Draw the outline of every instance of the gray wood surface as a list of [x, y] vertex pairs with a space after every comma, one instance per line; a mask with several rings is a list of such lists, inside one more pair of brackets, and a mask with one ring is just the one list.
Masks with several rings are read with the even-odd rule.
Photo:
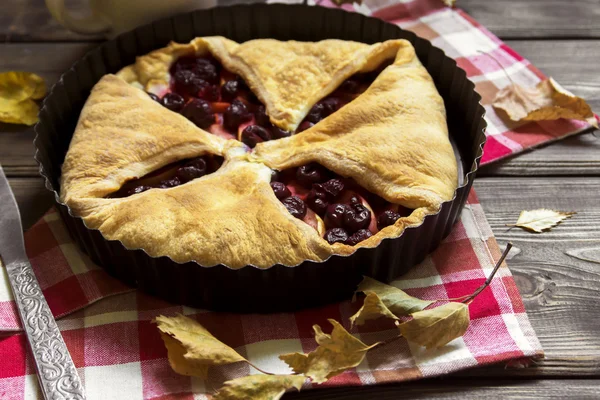
[[[478, 0], [458, 0], [457, 5], [468, 13], [493, 32], [503, 38], [600, 38], [600, 28], [598, 21], [600, 10], [597, 0], [504, 0], [500, 1]], [[72, 33], [64, 29], [52, 19], [43, 2], [38, 0], [3, 0], [1, 4], [0, 21], [0, 42], [47, 41], [81, 41], [100, 40], [100, 37], [89, 36]], [[67, 0], [68, 9], [76, 15], [85, 15], [87, 1]], [[246, 1], [226, 0], [227, 4], [258, 1]]]
[[[291, 399], [437, 398], [442, 399], [475, 399], [483, 397], [519, 399], [557, 398], [600, 399], [600, 323], [597, 299], [600, 293], [600, 132], [575, 136], [482, 168], [474, 185], [493, 231], [502, 246], [510, 240], [520, 252], [508, 261], [534, 327], [546, 352], [546, 358], [528, 369], [506, 369], [501, 365], [472, 369], [439, 379], [373, 387], [314, 390], [285, 396]], [[598, 59], [600, 53], [599, 0], [566, 1], [562, 0], [459, 0], [457, 4], [492, 31], [507, 40], [508, 44], [574, 93], [587, 99], [596, 111], [600, 110], [600, 77]], [[97, 43], [86, 37], [67, 32], [50, 18], [41, 0], [3, 0], [0, 15], [0, 70], [22, 69], [39, 73], [51, 84], [76, 60]], [[0, 160], [6, 171], [22, 212], [24, 229], [30, 226], [52, 205], [53, 197], [44, 188], [33, 159], [33, 132], [31, 128], [0, 124]], [[579, 213], [547, 233], [535, 234], [504, 226], [515, 222], [521, 210], [542, 207]], [[83, 8], [79, 1], [68, 0], [75, 10]]]
[[600, 380], [592, 379], [583, 381], [579, 380], [539, 380], [525, 381], [521, 380], [459, 379], [453, 377], [446, 379], [432, 379], [406, 383], [401, 386], [395, 385], [386, 385], [371, 387], [326, 389], [312, 390], [286, 395], [283, 399], [305, 399], [352, 400], [375, 399], [381, 400], [404, 399], [425, 399], [456, 400], [489, 398], [506, 400], [547, 399], [562, 400], [566, 399], [589, 400], [598, 400]]

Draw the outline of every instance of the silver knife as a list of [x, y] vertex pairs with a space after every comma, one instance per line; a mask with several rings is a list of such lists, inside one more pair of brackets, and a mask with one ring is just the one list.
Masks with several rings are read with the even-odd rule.
[[3, 170], [0, 164], [0, 263], [6, 269], [20, 317], [33, 355], [42, 392], [45, 399], [60, 400], [72, 399], [77, 400], [85, 398], [84, 390], [76, 369], [65, 343], [39, 285], [25, 252], [23, 235], [20, 216], [16, 201]]

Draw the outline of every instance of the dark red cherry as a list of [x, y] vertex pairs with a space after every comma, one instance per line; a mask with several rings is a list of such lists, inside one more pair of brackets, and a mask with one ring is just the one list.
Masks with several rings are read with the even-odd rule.
[[202, 157], [197, 157], [186, 162], [185, 165], [188, 166], [192, 166], [199, 170], [204, 171], [205, 174], [208, 170], [207, 162], [205, 158], [206, 157], [200, 156]]
[[325, 116], [325, 108], [323, 104], [319, 103], [316, 103], [311, 109], [305, 118], [305, 121], [311, 122], [311, 123], [315, 124], [322, 120]]
[[238, 94], [239, 88], [239, 81], [235, 80], [230, 80], [226, 82], [225, 82], [221, 88], [221, 97], [223, 101], [231, 102]]
[[340, 99], [336, 97], [330, 97], [320, 101], [323, 106], [324, 112], [324, 116], [329, 116], [340, 108], [341, 108], [342, 104]]
[[205, 83], [199, 90], [196, 95], [198, 98], [209, 101], [218, 101], [219, 99], [219, 87], [216, 85], [212, 85], [208, 83]]
[[276, 182], [276, 181], [270, 183], [272, 189], [273, 189], [274, 193], [279, 200], [282, 200], [286, 198], [291, 196], [291, 192], [287, 187], [286, 185], [281, 182]]
[[126, 194], [129, 196], [135, 194], [141, 193], [150, 189], [152, 188], [149, 186], [143, 185], [139, 185], [141, 186], [137, 186], [129, 190], [128, 190]]
[[331, 179], [322, 184], [323, 191], [327, 194], [332, 198], [336, 198], [344, 189], [344, 183], [339, 179]]
[[372, 234], [369, 230], [365, 229], [360, 229], [348, 238], [345, 243], [352, 246], [357, 244], [367, 239], [372, 236]]
[[163, 106], [172, 111], [178, 112], [182, 109], [185, 103], [185, 99], [180, 95], [176, 93], [166, 93], [160, 101]]
[[147, 92], [148, 96], [153, 100], [160, 103], [160, 98], [156, 95], [153, 93]]
[[337, 204], [332, 204], [328, 206], [325, 214], [324, 221], [327, 227], [331, 228], [336, 227], [340, 227], [340, 228], [344, 226], [344, 216], [346, 212], [350, 209], [348, 205], [339, 203], [335, 203]]
[[182, 182], [176, 177], [173, 178], [161, 181], [159, 185], [159, 188], [169, 188], [177, 186], [181, 184]]
[[279, 171], [275, 170], [272, 170], [271, 173], [271, 182], [275, 182], [280, 180], [280, 175]]
[[253, 148], [259, 143], [265, 141], [271, 140], [271, 136], [269, 132], [265, 129], [260, 126], [256, 125], [250, 125], [245, 127], [241, 134], [242, 142], [251, 148]]
[[207, 128], [215, 122], [215, 117], [211, 105], [207, 101], [199, 99], [194, 99], [187, 103], [181, 112], [181, 114], [187, 118], [192, 122], [199, 127], [203, 129]]
[[345, 243], [348, 239], [348, 233], [342, 228], [332, 228], [334, 229], [330, 229], [325, 232], [324, 239], [326, 240], [331, 244], [340, 242], [341, 243]]
[[271, 127], [271, 123], [269, 118], [267, 114], [266, 115], [266, 110], [264, 105], [259, 105], [254, 113], [256, 123], [259, 125], [266, 128], [270, 128]]
[[315, 212], [321, 216], [323, 216], [327, 210], [329, 203], [327, 199], [327, 196], [324, 191], [318, 189], [322, 189], [322, 187], [320, 184], [315, 184], [311, 190], [308, 194], [306, 200], [307, 205]]
[[338, 90], [345, 93], [354, 94], [358, 93], [360, 90], [360, 84], [357, 80], [350, 78], [349, 78], [341, 84]]
[[296, 218], [300, 219], [304, 218], [307, 212], [307, 207], [303, 200], [296, 196], [292, 196], [285, 198], [282, 202], [289, 212]]
[[207, 172], [207, 168], [206, 161], [201, 158], [195, 160], [187, 163], [178, 169], [176, 173], [176, 177], [183, 183], [187, 182], [194, 179], [204, 176]]
[[363, 205], [359, 203], [351, 204], [344, 214], [344, 227], [350, 232], [355, 232], [361, 229], [366, 228], [369, 226], [371, 219], [371, 212]]
[[386, 210], [380, 215], [379, 216], [377, 220], [377, 226], [379, 230], [380, 230], [388, 226], [393, 225], [400, 217], [401, 219], [401, 214], [391, 210]]
[[217, 65], [215, 61], [204, 58], [196, 58], [196, 65], [192, 71], [201, 79], [213, 84], [217, 84], [219, 80], [219, 76], [218, 69]]
[[291, 136], [291, 132], [287, 131], [284, 130], [276, 126], [272, 126], [274, 127], [271, 127], [270, 131], [274, 139], [278, 139], [287, 137]]
[[318, 164], [314, 163], [310, 163], [299, 167], [296, 172], [296, 176], [298, 181], [307, 188], [312, 186], [312, 184], [317, 183], [324, 182], [327, 178], [327, 171], [323, 167]]
[[171, 71], [170, 71], [173, 75], [177, 72], [183, 70], [190, 70], [190, 71], [194, 69], [196, 64], [196, 58], [194, 57], [181, 57], [175, 61], [171, 67]]
[[225, 128], [231, 131], [237, 131], [239, 125], [252, 119], [252, 114], [248, 112], [246, 105], [236, 98], [225, 111], [223, 115], [224, 125]]
[[175, 91], [181, 94], [193, 96], [196, 96], [201, 89], [208, 83], [200, 78], [191, 71], [187, 70], [179, 70], [173, 75]]
[[301, 132], [310, 128], [315, 125], [314, 123], [307, 121], [305, 121], [301, 123], [297, 130], [297, 133]]

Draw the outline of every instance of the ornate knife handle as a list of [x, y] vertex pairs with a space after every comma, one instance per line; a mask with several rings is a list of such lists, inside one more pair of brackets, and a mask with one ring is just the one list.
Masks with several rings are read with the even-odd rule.
[[45, 399], [60, 400], [84, 400], [85, 396], [83, 387], [65, 343], [43, 294], [29, 262], [15, 262], [6, 266], [7, 272], [19, 313], [34, 359], [41, 388]]

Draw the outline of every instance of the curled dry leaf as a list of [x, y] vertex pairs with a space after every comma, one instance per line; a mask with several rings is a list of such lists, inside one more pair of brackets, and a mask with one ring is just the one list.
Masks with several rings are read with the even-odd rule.
[[536, 209], [538, 210], [522, 211], [515, 225], [514, 226], [520, 227], [530, 231], [540, 233], [555, 226], [559, 223], [577, 213], [574, 212], [564, 212], [545, 209]]
[[44, 97], [46, 93], [46, 86], [42, 77], [32, 73], [11, 71], [11, 72], [0, 73], [0, 122], [32, 125], [37, 122], [37, 115], [39, 111], [39, 107], [34, 100], [38, 100]]
[[233, 349], [220, 341], [216, 338], [198, 322], [182, 315], [171, 317], [159, 316], [155, 319], [168, 351], [169, 362], [175, 371], [182, 374], [206, 377], [206, 373], [210, 365], [219, 365], [233, 363], [247, 360]]
[[362, 325], [365, 321], [381, 317], [385, 317], [393, 319], [422, 310], [433, 303], [433, 301], [422, 300], [411, 296], [396, 287], [384, 284], [369, 277], [364, 277], [362, 281], [357, 288], [357, 292], [364, 292], [366, 295], [363, 305], [359, 311], [350, 318], [351, 324]]
[[411, 315], [413, 319], [397, 325], [401, 333], [408, 341], [416, 343], [427, 348], [438, 348], [443, 346], [455, 339], [464, 335], [469, 325], [470, 320], [469, 316], [468, 305], [461, 303], [451, 302], [441, 306], [429, 310], [419, 311]]
[[317, 349], [307, 354], [295, 353], [291, 353], [280, 355], [279, 358], [285, 362], [297, 373], [303, 374], [309, 377], [316, 383], [323, 383], [328, 379], [341, 373], [350, 368], [355, 367], [362, 362], [368, 350], [378, 345], [378, 343], [368, 346], [358, 339], [353, 336], [338, 322], [330, 318], [329, 321], [333, 326], [332, 334], [325, 334], [317, 324], [313, 326], [315, 333], [315, 340], [319, 345]]
[[585, 100], [574, 95], [562, 87], [554, 79], [550, 78], [540, 82], [536, 87], [526, 88], [513, 83], [499, 91], [493, 103], [494, 108], [504, 110], [510, 119], [517, 122], [524, 121], [532, 121], [553, 120], [561, 118], [583, 120], [598, 128], [598, 124], [590, 107]]
[[167, 350], [169, 363], [172, 369], [179, 374], [189, 376], [195, 376], [205, 378], [207, 377], [208, 370], [210, 365], [208, 364], [202, 363], [192, 359], [186, 359], [185, 355], [187, 351], [181, 343], [172, 337], [162, 332], [160, 334]]
[[251, 375], [228, 381], [227, 381], [214, 397], [214, 400], [244, 400], [248, 399], [261, 400], [275, 400], [280, 399], [287, 389], [295, 388], [299, 391], [307, 377], [300, 375]]

